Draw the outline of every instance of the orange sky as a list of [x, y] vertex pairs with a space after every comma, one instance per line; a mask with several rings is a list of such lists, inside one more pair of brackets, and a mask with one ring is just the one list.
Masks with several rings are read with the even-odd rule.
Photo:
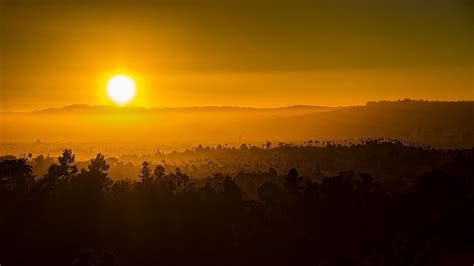
[[297, 104], [329, 105], [334, 106], [362, 104], [369, 100], [415, 98], [439, 100], [474, 100], [473, 75], [473, 6], [471, 1], [384, 1], [383, 5], [375, 1], [264, 1], [173, 1], [84, 1], [80, 2], [49, 0], [41, 1], [25, 0], [13, 1], [5, 0], [0, 5], [0, 97], [0, 110], [27, 110], [73, 104], [110, 104], [104, 92], [106, 80], [113, 74], [126, 73], [136, 79], [138, 86], [137, 98], [131, 105], [150, 106], [197, 106], [208, 105], [281, 106]]

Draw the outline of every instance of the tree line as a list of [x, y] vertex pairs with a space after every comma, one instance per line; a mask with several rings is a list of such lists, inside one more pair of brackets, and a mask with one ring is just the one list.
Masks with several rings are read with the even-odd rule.
[[[413, 183], [389, 188], [380, 185], [380, 180], [370, 174], [343, 170], [339, 174], [316, 179], [303, 177], [295, 167], [282, 176], [272, 168], [267, 172], [241, 173], [239, 177], [216, 173], [204, 179], [193, 179], [179, 168], [169, 171], [162, 164], [154, 165], [147, 161], [143, 161], [136, 180], [113, 180], [107, 175], [110, 167], [104, 155], [99, 154], [89, 162], [86, 168], [79, 169], [75, 163], [75, 154], [67, 148], [48, 169], [43, 177], [34, 177], [32, 167], [26, 158], [4, 160], [0, 162], [0, 232], [1, 238], [0, 263], [7, 265], [205, 265], [426, 265], [437, 260], [442, 252], [453, 250], [474, 250], [474, 206], [472, 183], [472, 156], [461, 153], [450, 161], [449, 167], [434, 169], [416, 177]], [[254, 200], [245, 196], [245, 190], [253, 180], [257, 180]]]

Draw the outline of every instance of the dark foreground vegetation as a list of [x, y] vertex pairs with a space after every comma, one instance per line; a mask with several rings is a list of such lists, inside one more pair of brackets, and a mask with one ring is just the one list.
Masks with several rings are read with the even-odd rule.
[[[26, 158], [4, 159], [0, 162], [0, 265], [442, 265], [443, 258], [472, 265], [474, 246], [474, 153], [473, 149], [457, 150], [435, 150], [418, 147], [408, 147], [397, 144], [372, 142], [350, 147], [327, 146], [318, 148], [341, 159], [341, 154], [365, 154], [364, 158], [355, 161], [366, 167], [343, 167], [338, 174], [327, 175], [316, 162], [308, 176], [303, 177], [297, 168], [288, 168], [287, 174], [273, 168], [256, 170], [259, 164], [267, 166], [259, 156], [271, 150], [278, 153], [278, 148], [244, 149], [246, 154], [245, 164], [253, 166], [246, 173], [245, 169], [234, 175], [214, 174], [202, 179], [192, 179], [180, 167], [171, 171], [168, 166], [143, 161], [136, 180], [111, 180], [108, 175], [110, 166], [104, 155], [99, 154], [84, 168], [77, 167], [72, 150], [65, 150], [43, 176], [33, 177], [32, 161]], [[278, 163], [283, 158], [314, 156], [305, 147], [279, 147], [286, 157], [273, 157]], [[377, 174], [355, 171], [354, 169], [375, 169], [382, 176], [390, 176], [391, 182], [385, 182]], [[379, 157], [390, 158], [390, 162], [380, 167]], [[239, 161], [226, 163], [240, 169]], [[307, 160], [301, 167], [309, 169]], [[199, 165], [192, 170], [199, 173]]]

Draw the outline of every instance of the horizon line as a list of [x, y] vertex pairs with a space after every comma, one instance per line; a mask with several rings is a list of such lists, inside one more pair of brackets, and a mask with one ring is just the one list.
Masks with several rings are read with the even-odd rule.
[[65, 105], [48, 107], [26, 110], [0, 109], [0, 113], [29, 113], [40, 112], [53, 109], [61, 109], [71, 107], [103, 107], [121, 109], [144, 109], [148, 110], [155, 109], [174, 109], [197, 108], [231, 108], [254, 109], [275, 109], [297, 107], [304, 107], [335, 108], [341, 108], [365, 106], [371, 103], [377, 103], [388, 102], [392, 103], [397, 102], [405, 102], [409, 101], [414, 102], [452, 103], [469, 102], [474, 102], [474, 99], [470, 100], [436, 100], [418, 99], [404, 98], [406, 99], [390, 100], [367, 100], [364, 104], [342, 105], [335, 106], [333, 105], [322, 105], [302, 104], [298, 104], [275, 106], [250, 106], [228, 105], [201, 105], [179, 106], [142, 106], [124, 105], [122, 106], [114, 104], [96, 104], [74, 103]]

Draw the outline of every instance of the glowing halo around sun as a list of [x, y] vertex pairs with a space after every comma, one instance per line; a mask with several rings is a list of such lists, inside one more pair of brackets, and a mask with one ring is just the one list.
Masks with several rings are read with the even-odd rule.
[[120, 74], [121, 75], [116, 75], [109, 79], [106, 87], [108, 96], [114, 101], [119, 104], [122, 105], [132, 100], [136, 93], [136, 85], [133, 79], [126, 75]]

